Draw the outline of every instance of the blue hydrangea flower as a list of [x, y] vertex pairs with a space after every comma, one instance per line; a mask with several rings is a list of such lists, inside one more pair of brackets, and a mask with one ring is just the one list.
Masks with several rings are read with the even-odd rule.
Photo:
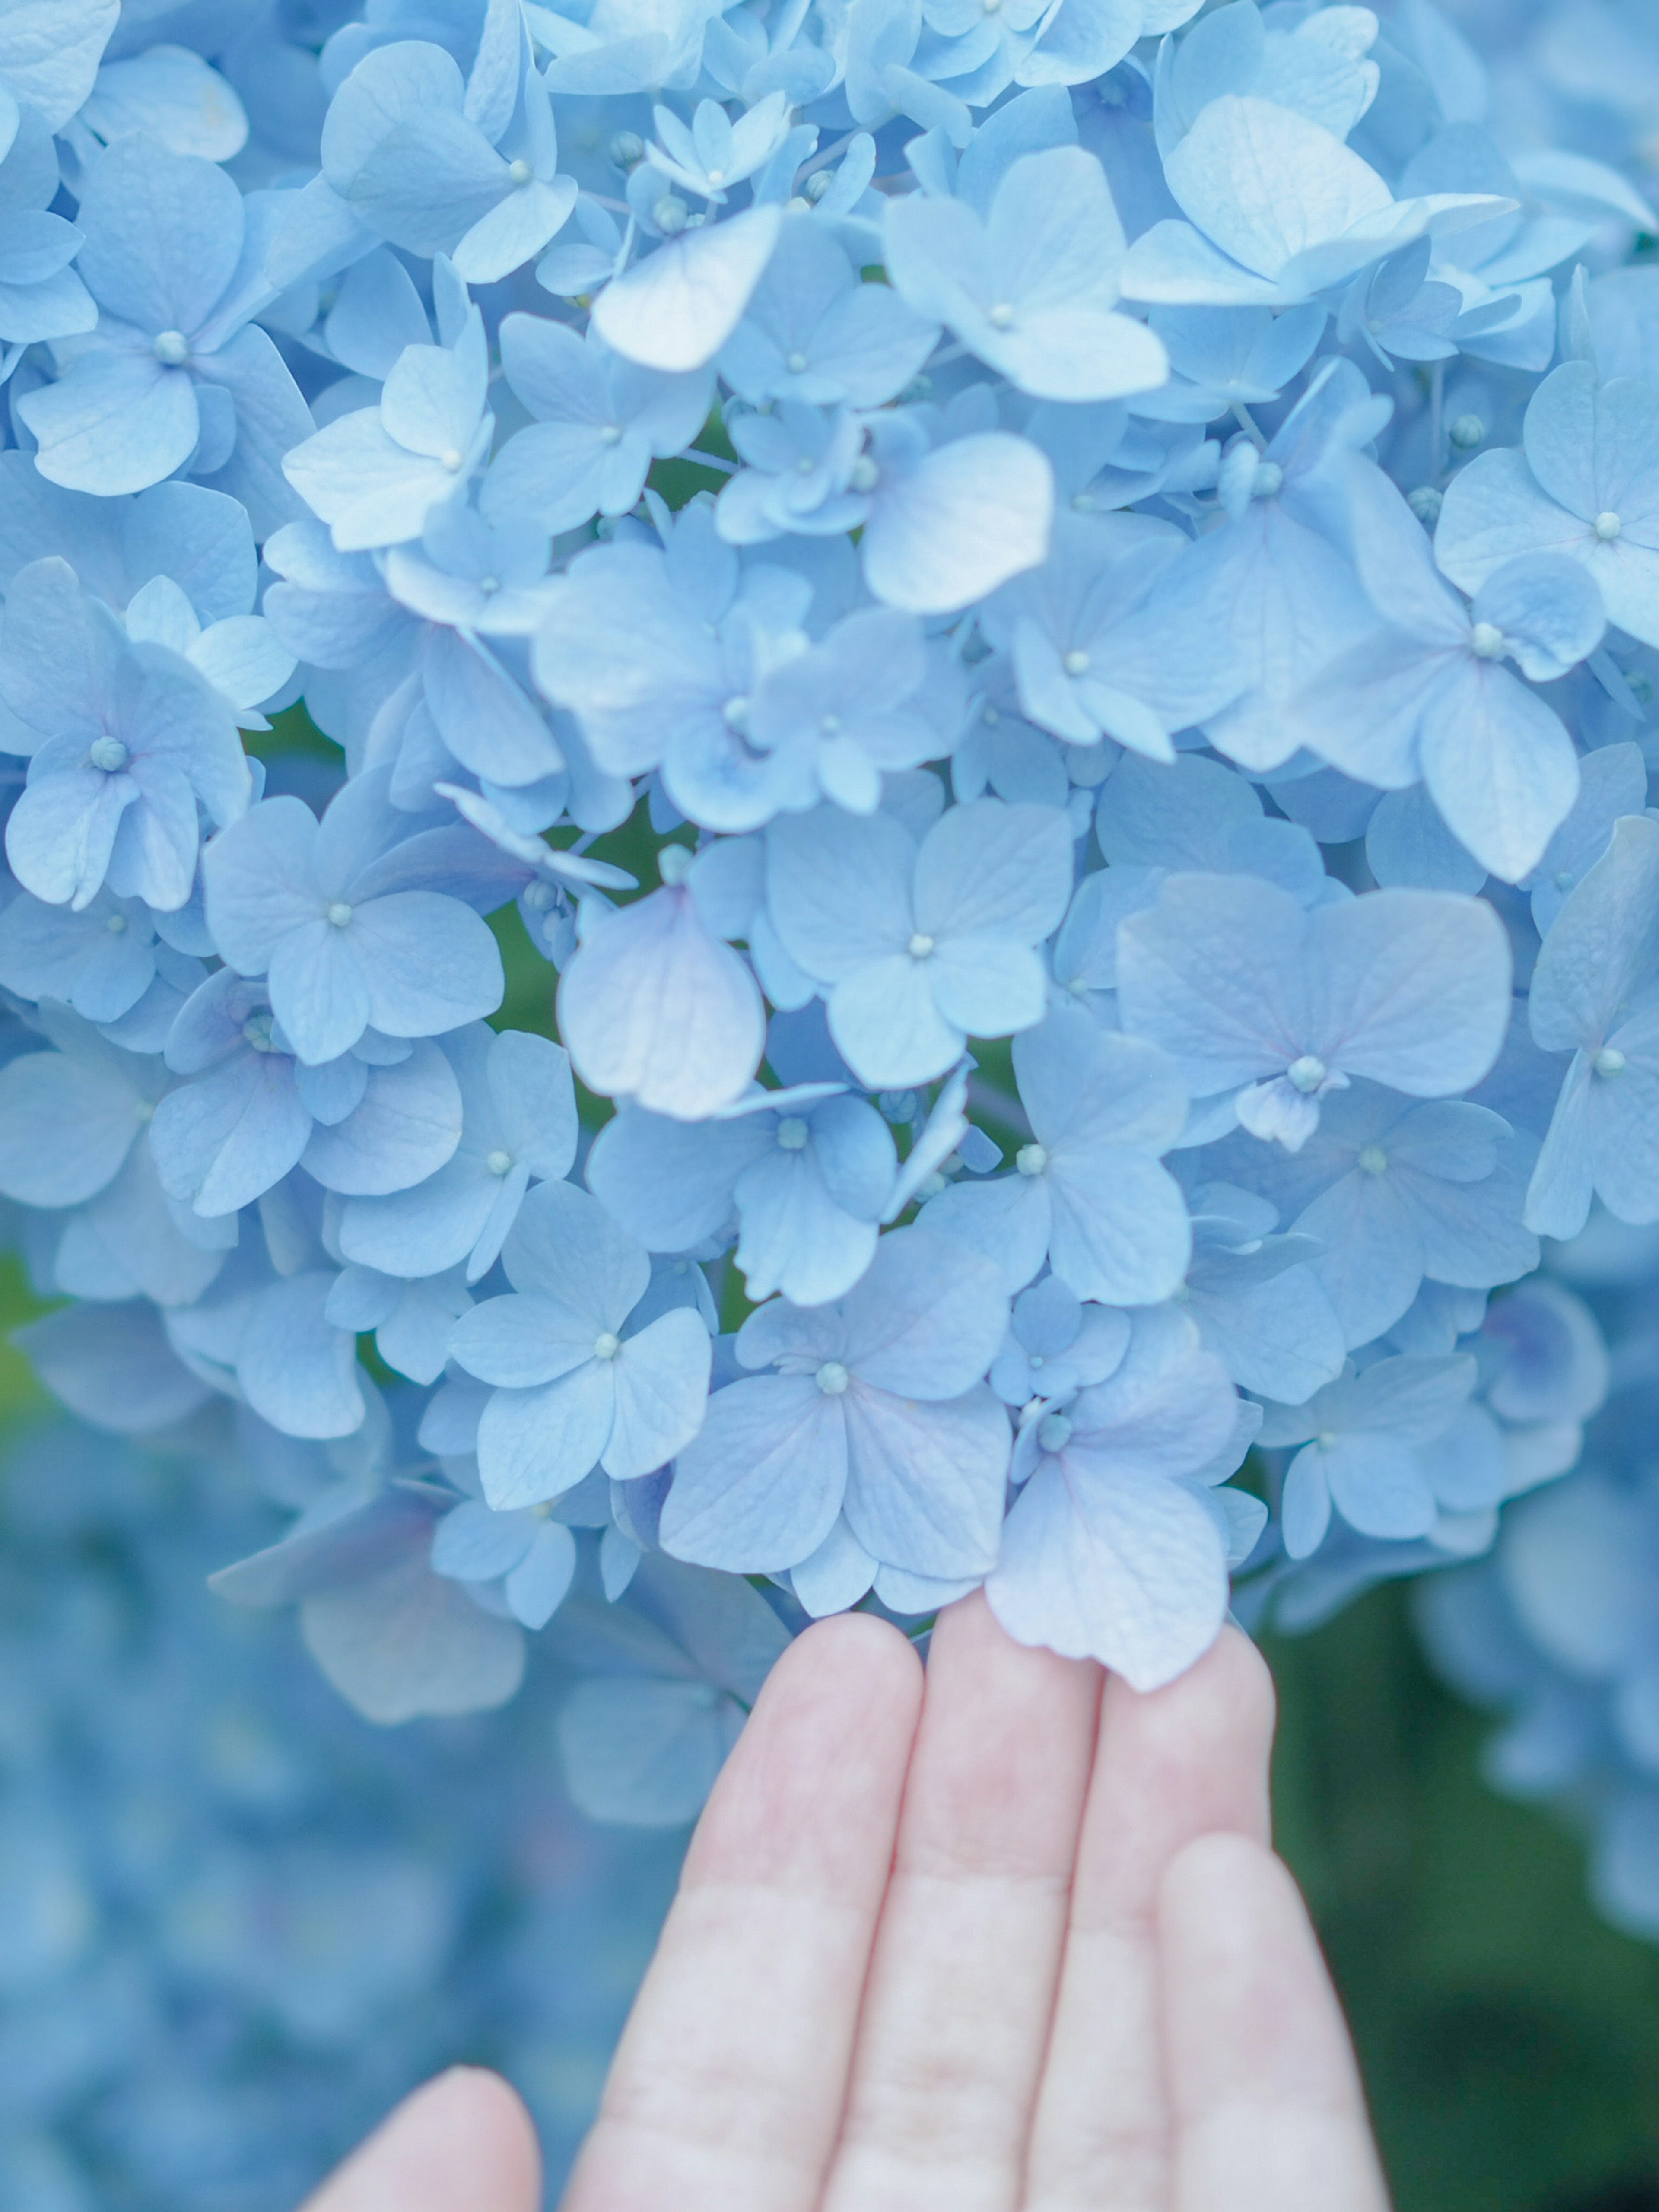
[[919, 1228], [886, 1237], [863, 1280], [841, 1302], [804, 1310], [775, 1300], [745, 1322], [736, 1350], [743, 1367], [773, 1369], [717, 1390], [696, 1442], [681, 1449], [662, 1520], [662, 1543], [674, 1556], [739, 1571], [775, 1571], [809, 1561], [845, 1514], [852, 1536], [869, 1559], [938, 1578], [981, 1577], [995, 1558], [1010, 1440], [1006, 1413], [981, 1378], [997, 1351], [1008, 1310], [989, 1265]]
[[755, 1091], [705, 1121], [678, 1122], [628, 1106], [602, 1130], [589, 1156], [586, 1174], [590, 1186], [619, 1222], [653, 1251], [690, 1251], [722, 1231], [734, 1216], [739, 1231], [735, 1255], [750, 1298], [758, 1302], [780, 1291], [795, 1305], [816, 1305], [840, 1297], [863, 1275], [877, 1250], [878, 1226], [889, 1210], [897, 1166], [890, 1130], [873, 1107], [831, 1084], [805, 1085], [784, 1091]]
[[1388, 891], [1305, 911], [1290, 894], [1258, 878], [1170, 877], [1152, 908], [1120, 925], [1118, 981], [1125, 1028], [1164, 1047], [1198, 1097], [1236, 1089], [1234, 1111], [1249, 1133], [1297, 1151], [1318, 1127], [1320, 1097], [1362, 1075], [1415, 1097], [1449, 1096], [1479, 1081], [1495, 1059], [1510, 1017], [1510, 951], [1491, 908], [1476, 901], [1427, 892]]
[[1034, 1139], [1018, 1151], [1012, 1176], [959, 1182], [930, 1202], [926, 1211], [930, 1225], [969, 1242], [996, 1265], [1009, 1291], [1031, 1279], [1047, 1258], [1054, 1275], [1079, 1297], [1115, 1304], [1149, 1304], [1172, 1295], [1186, 1273], [1191, 1247], [1188, 1213], [1178, 1187], [1159, 1159], [1182, 1134], [1188, 1102], [1173, 1066], [1164, 1054], [1136, 1039], [1104, 1031], [1081, 1012], [1060, 1006], [1014, 1042], [1014, 1071]]
[[416, 344], [405, 348], [383, 384], [378, 405], [343, 414], [288, 450], [283, 465], [287, 481], [330, 528], [334, 544], [342, 553], [400, 544], [422, 536], [434, 509], [459, 495], [488, 454], [495, 421], [486, 407], [489, 365], [482, 321], [473, 310], [451, 346]]
[[1572, 1052], [1528, 1194], [1525, 1220], [1537, 1233], [1565, 1238], [1580, 1231], [1597, 1192], [1619, 1218], [1638, 1223], [1659, 1217], [1659, 1161], [1654, 1158], [1650, 1091], [1659, 1073], [1649, 1000], [1659, 961], [1659, 823], [1638, 815], [1615, 823], [1609, 848], [1565, 900], [1539, 956], [1528, 1005], [1533, 1038], [1546, 1052]]
[[499, 1003], [503, 986], [499, 951], [485, 924], [462, 902], [426, 884], [443, 869], [422, 866], [417, 841], [404, 844], [375, 778], [356, 782], [335, 801], [320, 825], [302, 802], [285, 796], [261, 802], [235, 830], [214, 842], [204, 861], [210, 926], [227, 962], [244, 975], [267, 975], [273, 1010], [299, 1059], [313, 1066], [348, 1051], [370, 1025], [392, 1037], [427, 1036], [485, 1015]]
[[1620, 378], [1602, 386], [1591, 363], [1565, 362], [1540, 386], [1526, 409], [1522, 449], [1500, 448], [1479, 455], [1449, 485], [1436, 531], [1436, 556], [1447, 574], [1468, 591], [1478, 592], [1504, 563], [1522, 555], [1552, 552], [1581, 563], [1597, 585], [1612, 623], [1648, 643], [1659, 642], [1659, 544], [1650, 516], [1656, 479], [1651, 447], [1659, 420], [1653, 393], [1640, 382]]
[[623, 1334], [650, 1281], [650, 1262], [643, 1249], [615, 1227], [596, 1200], [568, 1183], [549, 1182], [526, 1198], [501, 1256], [514, 1292], [483, 1302], [462, 1317], [451, 1340], [451, 1358], [494, 1389], [480, 1422], [477, 1454], [486, 1498], [497, 1510], [535, 1504], [571, 1488], [597, 1464], [623, 1481], [650, 1473], [686, 1447], [702, 1423], [711, 1355], [708, 1332], [696, 1311], [676, 1308]]
[[9, 749], [30, 754], [27, 788], [11, 811], [6, 830], [6, 854], [19, 880], [40, 900], [85, 908], [106, 884], [117, 897], [138, 897], [159, 910], [178, 909], [191, 897], [198, 848], [198, 805], [218, 824], [235, 823], [246, 812], [252, 786], [228, 706], [196, 670], [167, 647], [131, 641], [110, 611], [84, 591], [66, 562], [52, 558], [33, 563], [12, 580], [0, 642], [0, 695], [12, 714]]
[[1202, 1495], [1213, 1462], [1224, 1456], [1236, 1425], [1234, 1393], [1188, 1320], [1163, 1309], [1136, 1317], [1119, 1364], [1105, 1380], [1080, 1390], [1062, 1409], [1040, 1411], [1036, 1427], [1037, 1456], [1011, 1512], [987, 1594], [997, 1618], [1015, 1638], [1109, 1664], [1139, 1688], [1149, 1690], [1180, 1673], [1213, 1641], [1226, 1611], [1228, 1540], [1224, 1515]]
[[533, 1181], [561, 1181], [574, 1159], [577, 1133], [576, 1108], [568, 1057], [560, 1047], [521, 1031], [493, 1035], [480, 1024], [447, 1035], [442, 1051], [456, 1072], [465, 1118], [455, 1152], [434, 1174], [392, 1196], [352, 1200], [340, 1215], [339, 1247], [349, 1260], [397, 1277], [433, 1276], [464, 1263], [465, 1281], [477, 1282], [494, 1265]]
[[1033, 948], [1057, 925], [1071, 890], [1070, 833], [1065, 817], [1050, 809], [982, 800], [949, 811], [918, 844], [899, 821], [883, 814], [862, 821], [827, 808], [779, 822], [768, 836], [768, 906], [785, 951], [826, 988], [830, 1031], [847, 1062], [866, 1084], [897, 1087], [942, 1075], [960, 1054], [967, 1035], [1004, 1036], [1033, 1025], [1042, 1016], [1045, 993], [1042, 965]]
[[284, 453], [309, 433], [310, 414], [272, 339], [252, 319], [275, 296], [264, 270], [266, 234], [228, 176], [212, 162], [136, 136], [120, 139], [99, 157], [87, 178], [76, 220], [83, 238], [76, 270], [100, 310], [97, 330], [78, 345], [60, 379], [19, 398], [19, 413], [40, 445], [36, 465], [54, 483], [106, 495], [141, 490], [185, 467], [244, 501], [261, 537], [296, 512], [281, 467]]
[[1396, 1539], [1423, 1535], [1433, 1527], [1439, 1507], [1435, 1482], [1419, 1449], [1444, 1437], [1467, 1402], [1476, 1379], [1474, 1360], [1461, 1355], [1439, 1358], [1405, 1356], [1384, 1359], [1333, 1382], [1297, 1408], [1269, 1407], [1259, 1439], [1265, 1446], [1300, 1446], [1285, 1475], [1284, 1543], [1291, 1558], [1304, 1558], [1319, 1547], [1334, 1509], [1360, 1534]]
[[578, 197], [575, 179], [557, 172], [557, 138], [552, 102], [530, 58], [529, 33], [504, 14], [491, 17], [466, 80], [449, 53], [424, 40], [400, 40], [368, 52], [337, 90], [323, 126], [320, 151], [324, 176], [361, 222], [390, 242], [423, 257], [447, 252], [465, 282], [496, 283], [539, 253], [568, 220]]

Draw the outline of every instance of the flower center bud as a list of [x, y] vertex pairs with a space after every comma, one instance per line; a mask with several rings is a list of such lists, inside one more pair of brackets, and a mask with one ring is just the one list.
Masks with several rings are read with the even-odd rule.
[[796, 349], [787, 356], [786, 366], [790, 374], [799, 375], [804, 373], [808, 366], [808, 357], [803, 353]]
[[621, 441], [623, 433], [620, 426], [613, 422], [604, 426], [599, 434], [600, 442], [606, 447], [614, 447]]
[[750, 712], [750, 702], [746, 695], [735, 695], [726, 702], [722, 710], [724, 719], [729, 727], [741, 733], [746, 727]]
[[848, 486], [855, 494], [868, 494], [874, 489], [879, 479], [879, 471], [876, 463], [868, 454], [863, 454], [854, 462], [848, 474]]
[[254, 1050], [263, 1053], [273, 1051], [272, 1034], [274, 1018], [269, 1011], [260, 1011], [250, 1015], [242, 1025], [243, 1037]]
[[932, 955], [935, 949], [936, 939], [925, 933], [918, 932], [913, 934], [908, 944], [907, 951], [914, 959], [921, 960]]
[[1431, 484], [1414, 488], [1407, 495], [1407, 503], [1414, 515], [1425, 527], [1431, 528], [1437, 523], [1443, 503], [1443, 495]]
[[1337, 1432], [1328, 1430], [1318, 1433], [1314, 1440], [1321, 1449], [1328, 1452], [1335, 1448], [1339, 1441]]
[[508, 176], [515, 186], [523, 187], [532, 180], [534, 173], [530, 163], [520, 157], [513, 161], [508, 167]]
[[820, 1391], [826, 1395], [838, 1395], [845, 1394], [849, 1386], [851, 1377], [846, 1366], [839, 1361], [830, 1360], [823, 1364], [817, 1371], [814, 1378]]
[[1002, 302], [993, 306], [988, 312], [988, 319], [995, 329], [1006, 330], [1012, 326], [1015, 319], [1015, 311], [1011, 304]]
[[824, 714], [820, 720], [820, 731], [823, 735], [831, 737], [838, 734], [843, 726], [842, 718], [832, 711]]
[[112, 736], [104, 735], [94, 740], [89, 749], [89, 758], [94, 767], [106, 773], [116, 773], [126, 768], [130, 757], [129, 749], [123, 741]]
[[1620, 538], [1622, 529], [1621, 517], [1615, 512], [1609, 510], [1600, 513], [1596, 517], [1594, 525], [1595, 537], [1601, 542], [1609, 542]]
[[118, 913], [111, 915], [107, 920], [105, 926], [107, 933], [115, 935], [125, 933], [128, 927], [126, 918]]
[[1034, 1177], [1044, 1172], [1048, 1163], [1048, 1155], [1046, 1147], [1040, 1143], [1034, 1142], [1021, 1148], [1016, 1157], [1016, 1166], [1018, 1172], [1026, 1177]]
[[787, 1152], [799, 1152], [805, 1146], [809, 1134], [808, 1124], [804, 1118], [791, 1115], [782, 1118], [777, 1126], [776, 1139], [778, 1146]]
[[1474, 655], [1484, 659], [1495, 660], [1502, 657], [1506, 648], [1506, 640], [1501, 629], [1490, 622], [1480, 621], [1474, 625], [1470, 634], [1470, 647]]
[[621, 1347], [620, 1338], [615, 1334], [608, 1330], [600, 1333], [594, 1341], [592, 1356], [597, 1359], [606, 1362], [615, 1359]]
[[464, 466], [465, 457], [463, 452], [458, 447], [452, 447], [444, 450], [439, 457], [441, 467], [452, 474], [459, 472]]
[[495, 594], [501, 589], [500, 580], [493, 575], [487, 575], [478, 580], [478, 588], [481, 593], [488, 597]]
[[543, 881], [537, 881], [527, 887], [523, 896], [525, 905], [535, 912], [546, 913], [554, 907], [557, 895], [552, 886]]
[[162, 365], [173, 368], [182, 366], [190, 357], [190, 343], [185, 334], [176, 330], [167, 330], [157, 334], [153, 340], [152, 349], [155, 356]]
[[1627, 1066], [1626, 1056], [1616, 1048], [1604, 1047], [1596, 1053], [1593, 1064], [1596, 1073], [1603, 1077], [1611, 1078], [1622, 1073]]
[[611, 138], [608, 149], [610, 159], [617, 167], [626, 171], [636, 167], [644, 157], [645, 147], [643, 140], [634, 131], [620, 131]]
[[1069, 1443], [1074, 1431], [1074, 1425], [1065, 1413], [1053, 1413], [1045, 1416], [1039, 1425], [1037, 1433], [1039, 1444], [1045, 1452], [1056, 1453], [1063, 1450]]
[[1304, 1054], [1291, 1064], [1286, 1072], [1288, 1079], [1296, 1089], [1305, 1095], [1315, 1094], [1325, 1081], [1328, 1073], [1326, 1064], [1315, 1054]]
[[1271, 461], [1264, 461], [1259, 465], [1251, 485], [1251, 496], [1259, 500], [1277, 496], [1282, 489], [1284, 477], [1282, 465]]
[[1469, 451], [1480, 444], [1487, 434], [1486, 426], [1480, 417], [1472, 413], [1466, 413], [1456, 417], [1449, 426], [1449, 437], [1453, 447], [1462, 451]]
[[672, 888], [677, 887], [684, 882], [695, 856], [689, 848], [678, 844], [669, 844], [663, 848], [658, 856], [659, 874], [663, 885]]
[[334, 927], [344, 927], [352, 919], [353, 908], [349, 903], [337, 900], [330, 903], [326, 910], [326, 920]]
[[1555, 871], [1553, 878], [1553, 886], [1558, 890], [1565, 892], [1572, 888], [1576, 880], [1573, 872], [1565, 869]]
[[653, 219], [658, 228], [666, 236], [677, 236], [686, 228], [690, 212], [687, 204], [672, 193], [665, 195], [652, 210]]
[[485, 1166], [490, 1174], [498, 1177], [504, 1177], [510, 1170], [514, 1163], [511, 1153], [497, 1147], [486, 1156]]
[[1091, 665], [1091, 659], [1087, 652], [1080, 649], [1075, 649], [1065, 653], [1063, 664], [1065, 672], [1073, 678], [1080, 677], [1087, 672]]
[[1388, 1157], [1382, 1148], [1375, 1145], [1368, 1145], [1360, 1150], [1358, 1156], [1358, 1164], [1360, 1170], [1370, 1176], [1376, 1176], [1384, 1174], [1388, 1166]]

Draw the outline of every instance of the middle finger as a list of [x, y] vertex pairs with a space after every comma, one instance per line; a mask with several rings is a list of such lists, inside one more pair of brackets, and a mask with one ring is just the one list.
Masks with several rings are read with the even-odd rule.
[[932, 1641], [920, 1728], [905, 1786], [894, 1868], [860, 2015], [848, 2104], [822, 2212], [1013, 2212], [1063, 1944], [1073, 1857], [1092, 1756], [1102, 1677], [1098, 1668], [1013, 1644], [977, 1594], [943, 1613]]

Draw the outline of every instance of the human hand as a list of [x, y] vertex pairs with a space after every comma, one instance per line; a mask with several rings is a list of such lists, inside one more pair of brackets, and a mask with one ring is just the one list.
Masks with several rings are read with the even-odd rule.
[[[680, 1889], [614, 2062], [599, 2116], [570, 2182], [562, 2212], [1387, 2212], [1346, 2031], [1300, 1898], [1265, 1841], [1273, 1697], [1265, 1663], [1234, 1630], [1180, 1681], [1143, 1697], [1097, 1668], [1012, 1644], [977, 1595], [940, 1616], [926, 1675], [904, 1637], [871, 1616], [847, 1615], [808, 1630], [775, 1667], [691, 1841]], [[540, 2184], [529, 2119], [494, 2076], [457, 2071], [422, 2090], [327, 2184], [306, 2212], [535, 2212]]]

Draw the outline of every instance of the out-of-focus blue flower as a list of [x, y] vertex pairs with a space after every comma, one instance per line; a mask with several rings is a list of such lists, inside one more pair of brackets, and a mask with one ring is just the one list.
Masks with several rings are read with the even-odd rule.
[[1477, 592], [1506, 563], [1522, 555], [1552, 552], [1581, 562], [1599, 587], [1611, 623], [1647, 643], [1659, 642], [1659, 530], [1653, 519], [1659, 478], [1652, 456], [1659, 404], [1645, 385], [1622, 378], [1603, 386], [1590, 362], [1565, 362], [1540, 385], [1526, 410], [1522, 449], [1500, 448], [1478, 456], [1449, 485], [1435, 534], [1436, 556], [1447, 574], [1468, 591]]
[[1494, 1430], [1484, 1455], [1461, 1436], [1455, 1449], [1427, 1464], [1421, 1449], [1445, 1438], [1467, 1402], [1475, 1382], [1475, 1364], [1464, 1355], [1437, 1358], [1407, 1356], [1384, 1359], [1331, 1383], [1297, 1407], [1269, 1407], [1259, 1436], [1264, 1446], [1301, 1446], [1285, 1474], [1285, 1544], [1291, 1558], [1302, 1558], [1318, 1548], [1334, 1510], [1362, 1534], [1399, 1540], [1425, 1534], [1433, 1527], [1439, 1507], [1491, 1504], [1502, 1494], [1504, 1467]]
[[59, 186], [59, 166], [50, 131], [36, 112], [17, 115], [9, 149], [0, 157], [0, 222], [5, 234], [0, 246], [0, 343], [9, 349], [39, 341], [69, 337], [94, 329], [98, 319], [97, 307], [70, 265], [83, 240], [74, 224], [50, 210]]
[[1650, 992], [1659, 969], [1659, 823], [1638, 815], [1615, 823], [1609, 848], [1565, 901], [1539, 957], [1528, 1002], [1533, 1038], [1545, 1051], [1572, 1054], [1528, 1194], [1526, 1222], [1540, 1234], [1572, 1237], [1583, 1227], [1593, 1196], [1599, 1194], [1619, 1218], [1640, 1223], [1659, 1217], [1659, 1161], [1653, 1156], [1651, 1090], [1659, 1075]]

